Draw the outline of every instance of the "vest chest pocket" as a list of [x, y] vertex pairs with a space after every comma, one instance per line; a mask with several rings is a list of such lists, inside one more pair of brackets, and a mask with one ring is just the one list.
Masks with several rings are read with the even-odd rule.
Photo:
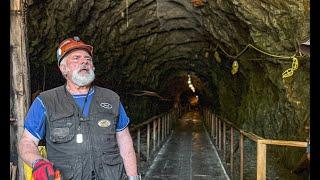
[[57, 113], [53, 114], [49, 120], [49, 124], [50, 138], [51, 141], [57, 143], [64, 143], [69, 141], [72, 140], [75, 134], [75, 117], [73, 113], [74, 112], [66, 112], [64, 113]]
[[95, 114], [94, 118], [96, 119], [97, 130], [102, 132], [104, 134], [114, 134], [115, 132], [116, 124], [115, 115], [107, 112], [102, 112]]

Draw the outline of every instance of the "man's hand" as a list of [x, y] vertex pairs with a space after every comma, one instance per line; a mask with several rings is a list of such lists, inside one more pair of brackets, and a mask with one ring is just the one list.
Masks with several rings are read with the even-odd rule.
[[54, 180], [54, 174], [53, 163], [50, 162], [42, 159], [35, 163], [33, 169], [33, 174], [34, 180]]

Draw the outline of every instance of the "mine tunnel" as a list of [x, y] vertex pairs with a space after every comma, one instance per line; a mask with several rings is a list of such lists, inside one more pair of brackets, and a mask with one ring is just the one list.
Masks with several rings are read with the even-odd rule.
[[[62, 85], [65, 81], [57, 65], [56, 53], [59, 43], [66, 38], [76, 36], [94, 47], [93, 56], [96, 77], [93, 84], [110, 89], [118, 93], [133, 127], [154, 116], [168, 112], [173, 109], [199, 113], [202, 119], [205, 115], [203, 109], [208, 109], [213, 114], [227, 120], [238, 128], [264, 138], [269, 139], [306, 142], [309, 136], [310, 95], [309, 90], [310, 57], [308, 49], [310, 44], [310, 9], [308, 0], [259, 1], [239, 0], [75, 0], [68, 1], [55, 0], [26, 0], [22, 5], [25, 26], [26, 54], [29, 70], [29, 107], [34, 97], [40, 92]], [[308, 179], [308, 167], [296, 173], [292, 172], [301, 166], [301, 159], [306, 151], [304, 147], [297, 148], [277, 146], [271, 147], [267, 149], [276, 159], [272, 162], [284, 168], [283, 173], [266, 171], [281, 179], [289, 178]], [[11, 121], [12, 135], [11, 133], [12, 161], [17, 161], [14, 145], [19, 137], [13, 135], [17, 128], [17, 122]], [[16, 118], [16, 110], [13, 105], [15, 90], [11, 88], [11, 117]], [[11, 18], [22, 14], [11, 14]], [[11, 44], [12, 51], [16, 48]]]

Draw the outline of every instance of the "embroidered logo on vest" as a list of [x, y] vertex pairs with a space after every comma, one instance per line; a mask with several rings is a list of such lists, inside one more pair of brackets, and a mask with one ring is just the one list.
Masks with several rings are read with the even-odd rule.
[[112, 105], [108, 103], [100, 103], [100, 106], [107, 109], [111, 109], [112, 107]]
[[112, 123], [108, 120], [106, 119], [102, 119], [98, 121], [98, 124], [99, 126], [104, 128], [110, 126], [111, 124]]

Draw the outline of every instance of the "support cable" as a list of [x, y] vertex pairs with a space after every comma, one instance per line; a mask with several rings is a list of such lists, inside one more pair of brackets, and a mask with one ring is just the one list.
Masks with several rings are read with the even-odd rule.
[[[290, 68], [286, 70], [282, 73], [282, 77], [283, 79], [289, 77], [293, 75], [294, 71], [298, 69], [299, 65], [299, 63], [297, 57], [296, 58], [297, 53], [293, 54], [295, 55], [289, 56], [275, 55], [262, 50], [256, 47], [251, 44], [246, 45], [246, 46], [240, 53], [235, 56], [229, 54], [218, 44], [215, 49], [216, 52], [218, 48], [228, 57], [232, 59], [237, 59], [242, 55], [250, 48], [252, 48], [257, 51], [263, 54], [280, 59], [292, 59], [292, 64], [291, 68]], [[234, 70], [231, 72], [235, 72]], [[234, 74], [236, 73], [231, 73]]]

